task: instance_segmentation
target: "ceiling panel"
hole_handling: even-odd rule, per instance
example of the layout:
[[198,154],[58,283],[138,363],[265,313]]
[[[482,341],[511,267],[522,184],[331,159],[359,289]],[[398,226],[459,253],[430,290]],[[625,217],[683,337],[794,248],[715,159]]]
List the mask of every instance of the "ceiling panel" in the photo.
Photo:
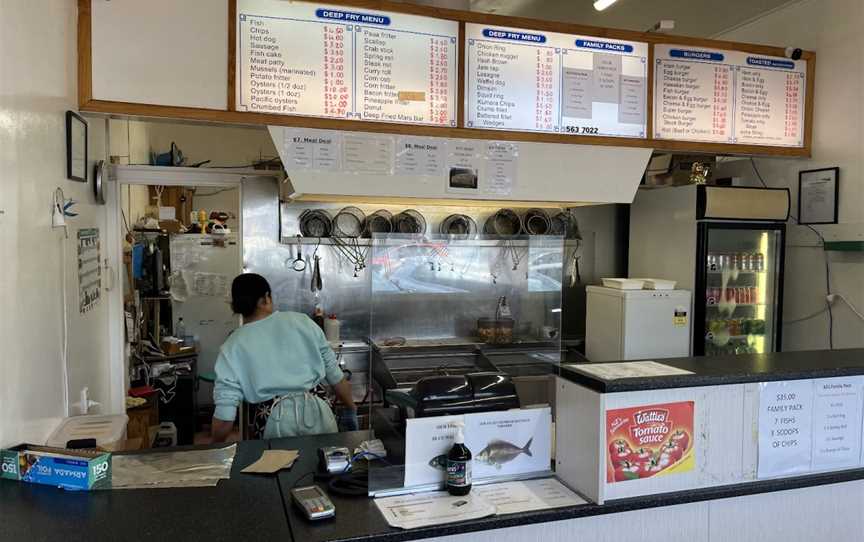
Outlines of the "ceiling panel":
[[[593,9],[593,0],[470,0],[471,10],[506,15],[510,15],[612,28],[645,31],[662,19],[674,19],[676,24],[674,34],[708,38],[792,2],[788,0],[619,0],[601,13]],[[436,2],[442,6],[447,2]]]

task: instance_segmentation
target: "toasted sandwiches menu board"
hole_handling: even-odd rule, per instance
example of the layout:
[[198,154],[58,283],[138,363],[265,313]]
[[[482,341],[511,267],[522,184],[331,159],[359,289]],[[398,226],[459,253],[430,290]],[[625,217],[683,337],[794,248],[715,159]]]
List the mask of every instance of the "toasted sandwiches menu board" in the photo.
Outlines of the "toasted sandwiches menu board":
[[236,22],[236,110],[242,111],[401,123],[456,126],[458,22],[405,14],[384,12],[360,8],[274,0],[238,0]]
[[654,138],[690,141],[794,147],[803,147],[806,79],[807,62],[734,51],[718,50],[671,45],[656,45],[655,49]]
[[648,45],[644,43],[466,23],[465,123],[468,128],[476,128],[638,138],[646,136],[646,93]]

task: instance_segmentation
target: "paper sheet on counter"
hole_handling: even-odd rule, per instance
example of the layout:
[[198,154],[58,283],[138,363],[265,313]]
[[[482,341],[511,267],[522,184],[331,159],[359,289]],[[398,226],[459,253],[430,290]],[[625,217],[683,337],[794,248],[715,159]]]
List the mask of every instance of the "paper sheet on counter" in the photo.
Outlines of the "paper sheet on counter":
[[283,469],[290,468],[300,454],[297,450],[265,450],[257,461],[243,469],[241,473],[258,473],[271,474]]
[[570,369],[606,380],[612,380],[628,378],[637,378],[694,374],[689,371],[653,361],[634,361],[630,362],[610,363],[594,363],[567,365]]
[[452,496],[445,492],[432,492],[426,493],[376,499],[375,503],[389,525],[394,528],[409,529],[435,525],[439,525],[482,518],[495,515],[497,508],[482,497],[475,493],[464,496]]
[[498,514],[509,514],[587,504],[587,502],[554,478],[542,479],[501,483],[474,487],[471,491],[482,497],[495,506]]

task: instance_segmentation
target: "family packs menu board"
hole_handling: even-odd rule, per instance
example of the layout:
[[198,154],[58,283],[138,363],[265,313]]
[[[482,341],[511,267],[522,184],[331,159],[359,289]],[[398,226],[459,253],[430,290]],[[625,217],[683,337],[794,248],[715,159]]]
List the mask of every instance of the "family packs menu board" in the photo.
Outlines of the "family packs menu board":
[[237,85],[236,110],[243,111],[400,123],[456,126],[458,22],[404,14],[310,3],[273,0],[238,0],[236,22],[236,63]]
[[646,93],[648,45],[644,43],[466,23],[465,108],[466,127],[473,128],[543,132],[601,136],[646,137]]
[[656,45],[655,50],[654,135],[657,139],[796,147],[803,147],[807,61],[764,56],[744,52],[683,47],[675,45]]

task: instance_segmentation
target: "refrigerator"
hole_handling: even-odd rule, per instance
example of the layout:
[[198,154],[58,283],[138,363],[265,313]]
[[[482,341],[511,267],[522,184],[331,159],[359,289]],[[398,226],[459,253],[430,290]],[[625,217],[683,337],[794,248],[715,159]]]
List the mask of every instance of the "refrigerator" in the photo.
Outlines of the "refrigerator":
[[693,294],[692,353],[697,356],[775,352],[780,351],[782,342],[782,310],[786,224],[789,214],[789,190],[783,189],[690,185],[677,187],[640,189],[631,207],[629,251],[629,275],[635,277],[647,277],[677,280],[676,288],[692,290]]
[[[236,232],[222,235],[171,234],[170,251],[172,265],[171,289],[174,326],[183,317],[187,337],[193,338],[198,347],[197,371],[199,375],[212,373],[222,344],[239,324],[239,319],[232,311],[230,304],[230,284],[241,271],[240,248]],[[197,391],[198,404],[209,405],[213,403],[212,386],[202,384]]]
[[689,318],[691,303],[691,292],[682,290],[626,290],[597,286],[587,286],[586,327],[586,356],[589,361],[616,361],[687,357],[690,353],[691,318]]

